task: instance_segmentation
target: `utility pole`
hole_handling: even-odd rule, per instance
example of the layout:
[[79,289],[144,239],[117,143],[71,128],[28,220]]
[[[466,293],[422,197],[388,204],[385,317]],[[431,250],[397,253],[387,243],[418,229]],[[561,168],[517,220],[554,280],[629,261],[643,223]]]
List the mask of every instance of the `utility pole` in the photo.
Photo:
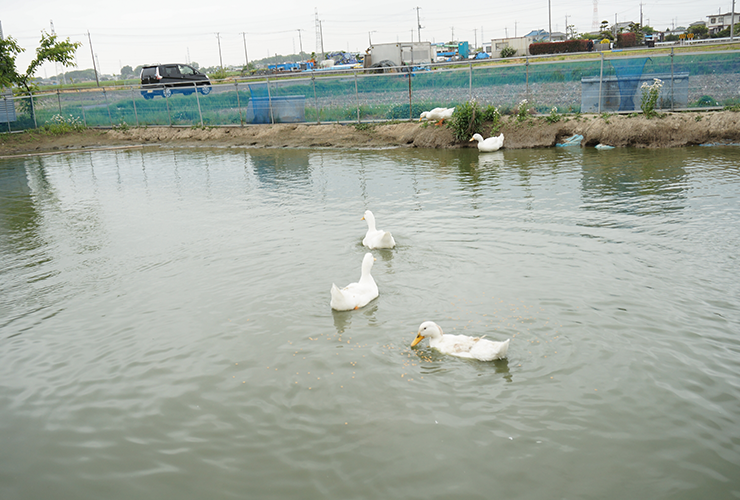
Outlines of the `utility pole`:
[[731,24],[730,37],[732,42],[734,39],[734,35],[735,15],[735,0],[733,0],[732,3]]
[[218,42],[219,53],[220,67],[223,72],[223,66],[221,50],[220,37],[220,33],[217,32],[216,35]]
[[242,31],[244,48],[245,55],[245,59],[246,63],[245,67],[248,73],[249,69],[249,64],[247,48],[246,37],[246,33]]
[[565,17],[565,35],[566,41],[568,38],[568,19],[569,15],[566,14]]
[[548,41],[552,42],[552,32],[551,11],[551,0],[548,0],[548,24],[549,22],[548,29]]
[[324,58],[324,52],[323,35],[323,31],[322,22],[323,21],[319,20],[319,26],[321,42],[321,50],[322,58]]
[[93,62],[94,71],[96,79],[96,84],[99,88],[100,85],[99,80],[98,73],[95,61],[95,57],[91,40],[90,32],[88,31],[87,33],[91,51],[91,54]]
[[477,46],[477,29],[473,29],[474,33],[474,48],[478,47]]
[[302,45],[301,30],[302,29],[298,29],[299,39],[299,43],[300,53],[301,57],[303,53]]
[[[50,23],[51,35],[54,36],[56,35],[54,26],[53,21],[54,20],[50,20]],[[56,63],[55,61],[55,70],[57,74],[57,81],[58,83],[59,69],[58,63]],[[64,71],[62,71],[62,80],[65,85],[66,83],[66,79],[64,75]]]
[[418,41],[421,42],[421,37],[420,32],[423,27],[421,26],[420,21],[420,17],[419,10],[420,12],[420,7],[417,6],[416,9],[417,13],[417,17],[418,35]]

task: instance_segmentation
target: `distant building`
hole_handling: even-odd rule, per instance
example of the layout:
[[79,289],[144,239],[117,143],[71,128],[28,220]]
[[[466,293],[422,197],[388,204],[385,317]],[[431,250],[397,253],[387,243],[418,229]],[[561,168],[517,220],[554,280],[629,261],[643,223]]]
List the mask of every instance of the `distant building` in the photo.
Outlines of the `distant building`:
[[[731,11],[730,13],[720,14],[716,15],[706,16],[708,21],[706,23],[707,28],[710,35],[718,32],[730,27],[732,23],[732,15]],[[734,21],[736,24],[740,22],[740,14],[734,12]]]
[[532,43],[553,41],[553,42],[566,40],[566,33],[557,32],[553,32],[551,37],[547,30],[539,29],[541,30],[535,30],[522,37],[507,38],[491,39],[491,57],[499,57],[501,50],[506,47],[510,47],[516,50],[516,55],[529,55],[529,47]]

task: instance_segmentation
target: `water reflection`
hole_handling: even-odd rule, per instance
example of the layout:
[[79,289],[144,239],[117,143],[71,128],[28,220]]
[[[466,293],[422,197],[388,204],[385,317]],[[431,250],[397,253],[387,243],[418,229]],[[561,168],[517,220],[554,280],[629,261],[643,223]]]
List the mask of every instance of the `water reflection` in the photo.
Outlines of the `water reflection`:
[[[375,317],[378,310],[378,300],[376,299],[369,304],[361,309],[346,311],[341,311],[331,310],[335,329],[338,334],[342,334],[349,330],[349,328],[352,324],[353,320],[357,321],[359,317],[364,319],[371,323],[375,321]],[[329,303],[328,293],[327,295],[327,308]]]
[[273,185],[281,181],[302,182],[309,183],[311,176],[310,162],[311,150],[305,149],[257,149],[248,151],[248,155],[254,171],[259,180],[264,184]]
[[[264,497],[343,499],[349,497],[476,497],[493,479],[520,476],[525,482],[502,482],[504,496],[545,498],[556,489],[559,496],[617,497],[624,492],[614,485],[637,484],[631,496],[731,496],[740,451],[737,360],[738,290],[738,153],[691,149],[672,151],[503,151],[491,156],[472,151],[311,151],[153,148],[0,162],[0,402],[0,420],[12,441],[0,458],[0,469],[18,469],[4,481],[26,499],[42,491],[89,492],[90,478],[107,478],[111,500],[130,498],[143,488],[161,498],[238,497],[247,485],[259,485]],[[395,250],[374,251],[380,298],[358,311],[332,312],[329,305],[332,276],[356,280],[366,225],[359,218],[370,207],[399,243]],[[513,340],[508,359],[483,364],[409,346],[420,320],[443,320],[452,330]],[[591,231],[611,238],[583,238],[582,221],[607,226],[624,211],[630,215],[630,231]],[[489,449],[505,449],[493,468]],[[382,485],[361,480],[367,474],[385,478]],[[676,213],[669,231],[653,231]],[[429,465],[431,480],[416,480]]]
[[494,152],[480,153],[478,157],[478,168],[488,169],[492,169],[504,167],[505,161],[503,150]]
[[588,149],[583,156],[581,187],[585,210],[603,210],[640,215],[656,214],[685,208],[687,197],[686,191],[688,174],[684,166],[685,154],[679,154],[674,151],[651,151],[619,150],[600,151]]

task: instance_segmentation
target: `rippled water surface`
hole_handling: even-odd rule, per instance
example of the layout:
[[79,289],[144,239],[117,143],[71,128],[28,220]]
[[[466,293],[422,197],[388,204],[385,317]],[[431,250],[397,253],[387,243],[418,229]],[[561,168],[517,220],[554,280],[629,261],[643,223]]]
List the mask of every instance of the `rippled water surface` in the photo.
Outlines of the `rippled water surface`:
[[[176,499],[267,498],[294,499],[543,498],[665,499],[740,498],[740,152],[733,148],[691,148],[659,151],[562,149],[500,152],[399,150],[361,151],[166,149],[149,148],[0,160],[0,499]],[[344,285],[359,278],[365,209],[373,209],[380,228],[392,230],[398,248],[373,252],[380,297],[361,310],[337,313],[329,308],[330,284]],[[511,338],[508,360],[486,363],[468,361],[409,346],[421,321],[436,320],[448,334],[464,332],[497,340]]]

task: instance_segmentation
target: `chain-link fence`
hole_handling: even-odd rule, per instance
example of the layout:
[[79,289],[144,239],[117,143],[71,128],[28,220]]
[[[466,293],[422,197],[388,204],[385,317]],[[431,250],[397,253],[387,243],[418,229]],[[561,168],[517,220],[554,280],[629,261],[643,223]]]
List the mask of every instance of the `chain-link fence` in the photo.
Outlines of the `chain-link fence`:
[[39,127],[59,120],[72,121],[91,127],[152,126],[209,126],[284,123],[364,122],[418,119],[421,112],[436,107],[452,107],[473,99],[483,106],[495,105],[503,113],[513,111],[524,98],[538,113],[549,113],[554,106],[561,113],[639,112],[642,88],[658,79],[663,81],[657,106],[662,111],[739,105],[740,101],[740,51],[724,50],[674,54],[672,50],[664,55],[586,54],[563,60],[562,56],[532,57],[467,62],[440,69],[394,68],[389,72],[373,73],[362,69],[327,72],[319,71],[254,77],[202,87],[181,87],[143,90],[137,86],[61,90],[22,97],[5,94],[0,103],[0,131],[16,131]]

